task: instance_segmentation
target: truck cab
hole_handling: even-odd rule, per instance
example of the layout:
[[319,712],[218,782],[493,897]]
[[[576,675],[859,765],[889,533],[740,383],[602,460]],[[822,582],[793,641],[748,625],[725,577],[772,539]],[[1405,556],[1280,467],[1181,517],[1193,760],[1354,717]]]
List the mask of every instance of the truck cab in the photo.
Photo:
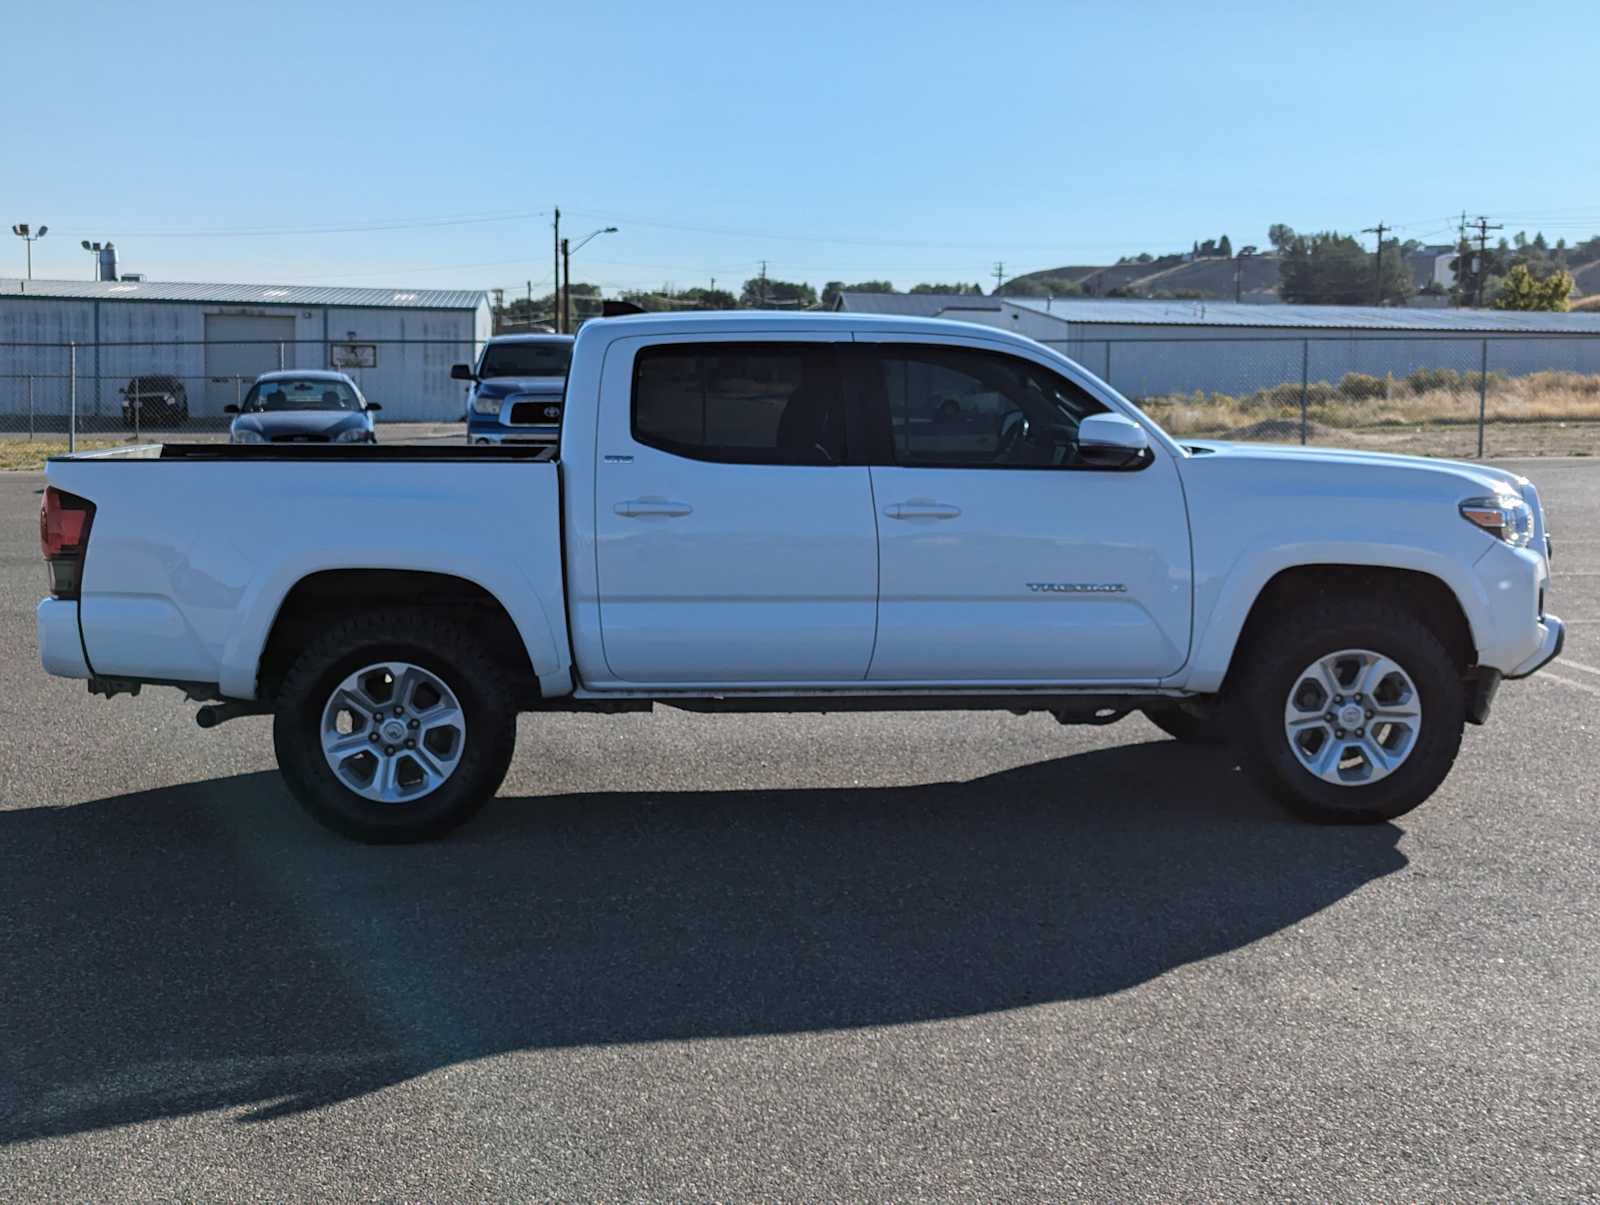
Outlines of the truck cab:
[[471,382],[466,407],[468,445],[528,444],[553,446],[558,442],[566,377],[571,360],[574,336],[549,333],[495,336],[488,341],[475,365],[457,364],[452,369],[452,378]]

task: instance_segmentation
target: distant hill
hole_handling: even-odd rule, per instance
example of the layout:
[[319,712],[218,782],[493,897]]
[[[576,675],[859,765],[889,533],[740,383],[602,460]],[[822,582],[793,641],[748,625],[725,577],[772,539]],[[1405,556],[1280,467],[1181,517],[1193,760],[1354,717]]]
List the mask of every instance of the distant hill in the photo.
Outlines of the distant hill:
[[[996,291],[1000,294],[1034,294],[1063,290],[1063,285],[1075,286],[1085,296],[1106,297],[1115,289],[1144,296],[1197,294],[1207,298],[1232,300],[1235,290],[1235,259],[1222,257],[1194,259],[1170,256],[1144,263],[1130,263],[1105,266],[1068,266],[1029,273],[1012,279]],[[1278,277],[1277,257],[1263,254],[1242,259],[1240,287],[1247,300],[1274,300]]]
[[[1043,270],[1015,277],[996,290],[997,295],[1034,295],[1073,293],[1073,286],[1085,296],[1106,297],[1115,289],[1121,295],[1149,297],[1198,297],[1210,300],[1234,299],[1236,260],[1222,257],[1191,259],[1171,256],[1141,264],[1121,264],[1102,267],[1075,265]],[[1276,255],[1263,254],[1239,260],[1241,300],[1268,303],[1278,302],[1279,261]],[[1575,297],[1600,295],[1600,259],[1569,267],[1576,283]]]

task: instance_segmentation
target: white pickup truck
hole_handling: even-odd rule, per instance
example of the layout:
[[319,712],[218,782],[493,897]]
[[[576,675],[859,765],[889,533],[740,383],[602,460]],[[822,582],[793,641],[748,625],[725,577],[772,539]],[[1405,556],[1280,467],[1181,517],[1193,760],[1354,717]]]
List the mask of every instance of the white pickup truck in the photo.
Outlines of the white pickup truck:
[[1363,453],[1175,441],[1113,389],[1051,349],[998,330],[948,322],[833,315],[713,314],[608,318],[584,325],[573,351],[556,460],[542,449],[176,446],[52,459],[40,522],[52,593],[37,609],[43,665],[108,696],[159,683],[187,690],[205,727],[235,715],[271,712],[278,763],[294,795],[317,819],[354,838],[384,842],[433,836],[463,821],[493,795],[509,766],[519,711],[651,709],[806,711],[978,708],[1049,712],[1063,723],[1106,723],[1138,710],[1180,740],[1227,744],[1266,787],[1305,817],[1358,821],[1394,818],[1424,801],[1450,771],[1466,722],[1483,723],[1499,681],[1533,673],[1561,651],[1563,624],[1545,610],[1549,547],[1539,495],[1527,479],[1483,465]]

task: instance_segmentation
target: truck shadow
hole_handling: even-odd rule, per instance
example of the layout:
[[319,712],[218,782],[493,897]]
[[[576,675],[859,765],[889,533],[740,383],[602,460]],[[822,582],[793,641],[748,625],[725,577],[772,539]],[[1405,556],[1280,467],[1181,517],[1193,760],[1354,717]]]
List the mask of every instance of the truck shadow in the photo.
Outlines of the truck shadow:
[[457,838],[427,847],[367,848],[332,839],[297,813],[275,773],[252,774],[65,807],[0,812],[0,899],[4,899],[0,1141],[9,1142],[224,1107],[255,1120],[330,1104],[470,1059],[539,1048],[754,1035],[927,1021],[1114,992],[1275,933],[1404,865],[1394,825],[1343,830],[1286,821],[1222,760],[1163,742],[1085,753],[961,782],[893,788],[674,793],[622,792],[501,800]]

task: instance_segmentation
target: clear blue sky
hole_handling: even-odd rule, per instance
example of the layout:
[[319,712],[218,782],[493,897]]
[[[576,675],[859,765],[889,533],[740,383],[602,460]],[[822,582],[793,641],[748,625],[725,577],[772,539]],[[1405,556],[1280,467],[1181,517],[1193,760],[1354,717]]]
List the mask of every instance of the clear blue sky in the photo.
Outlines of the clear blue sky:
[[7,232],[12,222],[48,223],[52,232],[34,248],[36,276],[88,277],[79,238],[115,240],[125,269],[161,279],[445,287],[550,287],[549,208],[559,202],[572,235],[616,223],[575,260],[574,277],[617,287],[740,283],[765,257],[775,278],[984,281],[1000,259],[1009,273],[1175,249],[1227,231],[1235,246],[1264,242],[1268,223],[1353,230],[1384,220],[1406,237],[1447,238],[1461,208],[1569,240],[1600,232],[1600,177],[1589,75],[1600,56],[1600,23],[1592,0],[1546,3],[1108,3],[887,2],[502,4],[220,3],[83,4],[62,0],[11,8],[0,109],[0,275],[21,275],[24,246]]

